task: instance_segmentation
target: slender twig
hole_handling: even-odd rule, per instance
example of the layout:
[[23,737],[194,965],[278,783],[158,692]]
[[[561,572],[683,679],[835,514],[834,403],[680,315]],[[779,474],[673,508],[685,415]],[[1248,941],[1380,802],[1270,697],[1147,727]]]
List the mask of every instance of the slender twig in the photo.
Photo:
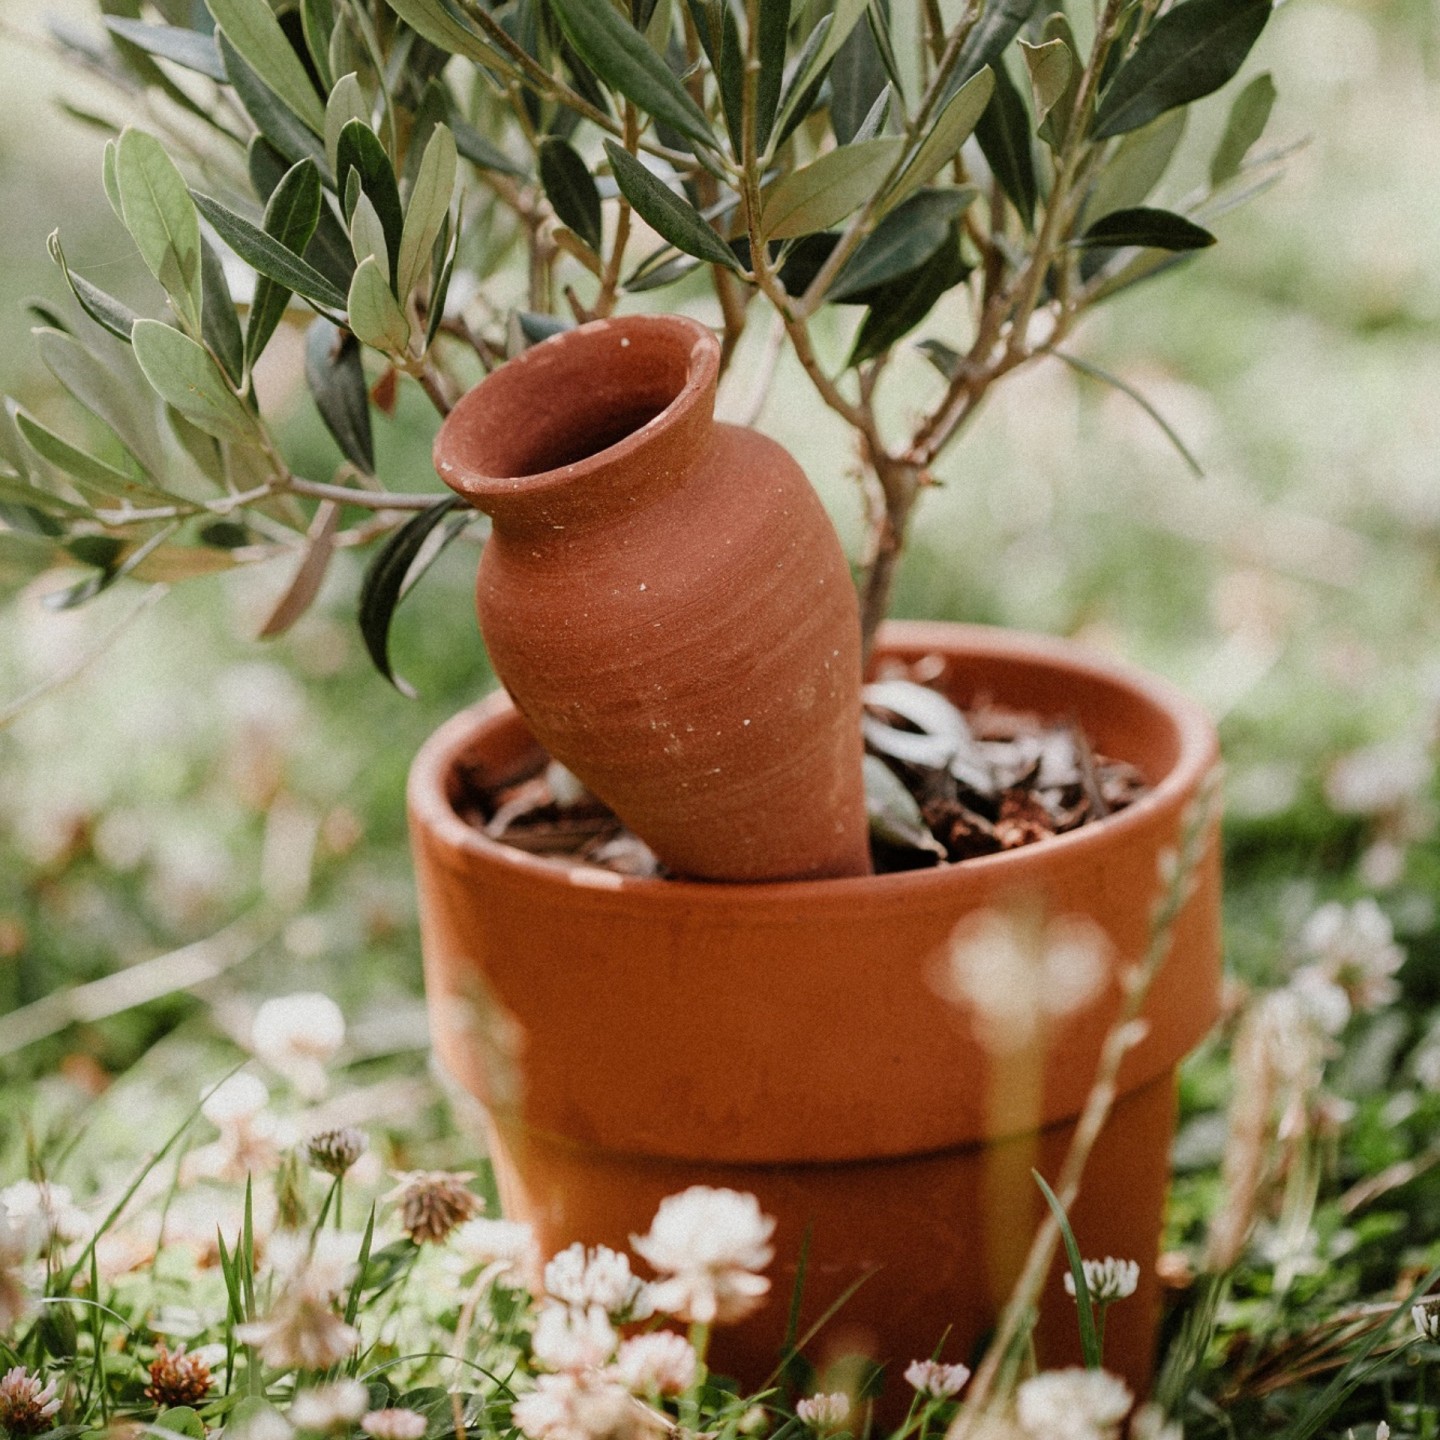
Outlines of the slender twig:
[[[1089,1158],[1117,1100],[1120,1066],[1144,1034],[1143,1008],[1170,950],[1175,924],[1191,892],[1191,887],[1214,840],[1215,806],[1219,791],[1219,768],[1207,774],[1184,817],[1174,862],[1152,919],[1144,956],[1124,978],[1121,1008],[1103,1041],[1094,1081],[1084,1103],[1054,1189],[1065,1212],[1073,1208]],[[1048,1213],[1036,1232],[1023,1267],[1000,1318],[983,1361],[978,1368],[947,1440],[969,1440],[984,1424],[1000,1374],[1035,1305],[1060,1241],[1060,1228],[1053,1213]]]
[[735,423],[747,427],[755,426],[762,414],[784,345],[786,334],[783,319],[776,313],[764,342],[764,347],[753,371],[753,380],[749,396],[735,419]]
[[[565,105],[609,134],[623,137],[623,126],[612,117],[591,103],[538,63],[503,27],[485,8],[474,0],[459,0],[460,5],[469,19],[477,25],[497,52],[497,59],[513,73],[518,72],[531,86],[542,94]],[[691,153],[671,149],[657,142],[641,140],[640,147],[687,171],[696,165],[696,158]]]
[[319,499],[326,499],[375,511],[418,511],[428,509],[443,497],[438,495],[380,491],[368,491],[292,477],[287,488],[293,493]]
[[[168,592],[169,586],[163,583],[150,586],[134,607],[109,629],[95,646],[69,661],[53,674],[16,699],[0,707],[0,732],[4,731],[29,707],[76,679],[106,653],[123,632]],[[13,1016],[0,1021],[1,1035]],[[4,1040],[0,1040],[0,1054],[5,1053]]]

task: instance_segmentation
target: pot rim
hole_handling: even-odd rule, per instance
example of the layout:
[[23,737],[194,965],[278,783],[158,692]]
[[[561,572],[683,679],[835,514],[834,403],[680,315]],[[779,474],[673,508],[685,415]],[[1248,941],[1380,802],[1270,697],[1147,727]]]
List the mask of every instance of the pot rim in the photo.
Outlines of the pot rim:
[[414,759],[406,792],[411,815],[447,849],[510,874],[530,885],[592,888],[647,905],[670,905],[687,911],[717,907],[847,903],[862,894],[880,897],[946,886],[958,867],[978,877],[1022,872],[1036,850],[1082,856],[1087,849],[1102,849],[1127,831],[1147,825],[1153,812],[1172,809],[1219,762],[1215,725],[1204,709],[1176,686],[1137,667],[1070,640],[1002,627],[953,622],[890,620],[880,630],[877,648],[891,652],[961,656],[968,653],[1043,664],[1123,688],[1166,716],[1175,727],[1179,750],[1170,770],[1137,801],[1116,814],[1032,845],[942,866],[877,875],[789,881],[717,883],[671,878],[626,876],[596,867],[561,865],[494,840],[457,814],[447,794],[447,779],[457,759],[471,746],[478,725],[513,708],[503,689],[452,717],[431,735]]

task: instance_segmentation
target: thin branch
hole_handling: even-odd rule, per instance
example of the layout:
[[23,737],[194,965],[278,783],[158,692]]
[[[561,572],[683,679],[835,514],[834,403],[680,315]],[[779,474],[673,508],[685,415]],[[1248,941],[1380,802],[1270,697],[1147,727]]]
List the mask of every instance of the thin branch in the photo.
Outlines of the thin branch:
[[333,500],[345,504],[376,511],[420,511],[428,509],[444,497],[440,495],[358,490],[350,487],[311,481],[298,477],[292,477],[287,488],[294,493],[312,498]]
[[[68,662],[53,674],[16,699],[0,708],[0,733],[8,728],[29,707],[78,678],[94,663],[101,658],[127,629],[168,592],[169,586],[163,583],[151,585],[132,609],[110,628],[96,645]],[[7,1022],[0,1020],[0,1032]],[[0,1054],[7,1053],[0,1042]]]
[[[1103,1042],[1094,1081],[1079,1117],[1054,1190],[1066,1212],[1074,1206],[1089,1158],[1118,1097],[1118,1077],[1124,1058],[1143,1036],[1142,1009],[1169,954],[1175,925],[1212,844],[1221,776],[1217,766],[1204,779],[1185,814],[1173,867],[1153,916],[1145,955],[1123,979],[1123,997],[1120,1009]],[[947,1440],[968,1440],[981,1433],[998,1378],[1036,1302],[1057,1249],[1061,1233],[1054,1214],[1047,1214],[1035,1235],[1023,1267]]]

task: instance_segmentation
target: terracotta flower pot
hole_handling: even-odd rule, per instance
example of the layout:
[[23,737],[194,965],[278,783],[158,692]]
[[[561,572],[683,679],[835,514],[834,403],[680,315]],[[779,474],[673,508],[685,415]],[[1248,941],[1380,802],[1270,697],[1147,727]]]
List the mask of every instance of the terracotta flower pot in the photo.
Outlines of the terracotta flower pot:
[[720,347],[710,330],[681,316],[602,320],[553,337],[497,370],[462,399],[443,425],[434,447],[437,468],[444,481],[493,518],[476,588],[480,622],[493,666],[535,735],[639,834],[674,872],[695,878],[743,881],[865,874],[870,868],[863,797],[858,606],[838,537],[802,471],[782,448],[759,433],[712,420]]
[[[434,1042],[444,1067],[488,1109],[491,1148],[507,1212],[534,1224],[548,1254],[577,1239],[620,1246],[645,1230],[660,1198],[697,1182],[751,1191],[778,1221],[771,1301],[749,1322],[716,1335],[716,1363],[754,1385],[772,1372],[803,1234],[813,1234],[802,1316],[807,1325],[855,1280],[874,1271],[829,1327],[831,1336],[895,1363],[930,1355],[948,1326],[945,1357],[965,1359],[996,1318],[1043,1209],[1030,1167],[1054,1177],[1095,1072],[1102,1039],[1121,1002],[1121,978],[1146,950],[1163,853],[1177,845],[1187,809],[1218,756],[1213,727],[1196,706],[1164,684],[1062,642],[975,627],[897,623],[882,633],[882,655],[944,657],[943,689],[961,704],[977,696],[1078,721],[1099,750],[1137,765],[1154,788],[1129,809],[1048,842],[940,869],[797,884],[708,886],[561,867],[490,841],[454,813],[455,775],[460,761],[500,778],[534,757],[534,743],[516,712],[498,695],[441,728],[417,757],[408,790]],[[1175,1069],[1218,1014],[1220,869],[1212,833],[1147,1007],[1148,1033],[1124,1062],[1114,1114],[1094,1154],[1073,1219],[1085,1255],[1138,1259],[1140,1291],[1112,1308],[1106,1326],[1106,1362],[1140,1388],[1150,1376],[1159,1305],[1156,1259],[1174,1120]],[[1037,1026],[1028,1048],[996,1047],[973,1003],[939,998],[936,981],[980,914],[1017,906],[1090,921],[1109,938],[1101,985],[1076,1008]],[[1055,1268],[1037,1335],[1044,1364],[1076,1360],[1075,1314]],[[1020,1002],[1045,1007],[1051,987]]]

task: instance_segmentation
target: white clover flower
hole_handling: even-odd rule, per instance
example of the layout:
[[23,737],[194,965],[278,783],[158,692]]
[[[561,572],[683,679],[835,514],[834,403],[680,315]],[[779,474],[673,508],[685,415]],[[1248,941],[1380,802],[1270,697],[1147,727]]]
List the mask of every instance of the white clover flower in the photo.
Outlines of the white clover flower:
[[552,1258],[544,1270],[544,1289],[549,1296],[578,1310],[598,1306],[619,1323],[647,1319],[654,1311],[649,1287],[632,1273],[628,1256],[602,1245],[589,1249],[577,1242]]
[[238,1421],[233,1421],[225,1428],[226,1440],[291,1440],[295,1432],[282,1414],[272,1406],[266,1405]]
[[1428,1301],[1413,1305],[1411,1311],[1412,1320],[1419,1337],[1433,1343],[1440,1341],[1440,1306]]
[[642,1395],[680,1396],[694,1385],[698,1371],[698,1356],[687,1338],[669,1330],[660,1330],[630,1338],[621,1345],[614,1367],[615,1373],[634,1394]]
[[1423,799],[1433,772],[1433,761],[1424,744],[1416,737],[1406,737],[1382,742],[1348,753],[1335,762],[1325,780],[1325,795],[1331,807],[1341,814],[1376,815],[1405,809]]
[[278,1165],[286,1138],[282,1123],[268,1108],[270,1097],[268,1088],[260,1078],[246,1071],[231,1075],[205,1092],[200,1113],[220,1132],[218,1142],[191,1153],[187,1166],[191,1174],[205,1174],[228,1182],[271,1171]]
[[1394,976],[1404,963],[1405,951],[1395,942],[1391,921],[1372,898],[1366,897],[1347,907],[1335,901],[1323,905],[1310,916],[1300,935],[1300,948],[1327,978],[1343,990],[1352,1007],[1361,1011],[1374,1010],[1394,1001],[1401,992]]
[[37,1224],[32,1221],[21,1223],[11,1219],[6,1209],[0,1207],[0,1335],[4,1335],[31,1317],[35,1310],[32,1264],[43,1240],[43,1234]]
[[843,1392],[816,1393],[796,1403],[796,1417],[809,1427],[822,1431],[838,1428],[849,1418],[851,1403],[849,1396]]
[[483,1200],[467,1187],[476,1176],[472,1172],[426,1171],[397,1173],[398,1185],[383,1198],[397,1205],[401,1226],[416,1245],[444,1243],[457,1227],[474,1218],[483,1207]]
[[[1168,1419],[1164,1412],[1157,1404],[1148,1403],[1137,1410],[1130,1423],[1127,1440],[1184,1440],[1182,1426],[1178,1421]],[[1385,1436],[1378,1440],[1386,1440]]]
[[[1116,1259],[1108,1256],[1101,1260],[1087,1259],[1081,1263],[1091,1301],[1102,1305],[1131,1296],[1137,1288],[1139,1276],[1139,1266],[1137,1261]],[[1064,1287],[1072,1298],[1077,1295],[1074,1275],[1067,1271],[1064,1276]]]
[[615,1353],[619,1338],[605,1310],[599,1305],[578,1309],[550,1299],[539,1307],[532,1337],[532,1353],[539,1364],[552,1371],[578,1371],[603,1366]]
[[329,1086],[328,1066],[345,1039],[345,1024],[342,1012],[331,998],[319,992],[305,992],[267,1000],[259,1007],[252,1026],[251,1043],[255,1055],[286,1079],[303,1099],[317,1100],[323,1097]]
[[517,1399],[512,1410],[513,1423],[531,1440],[656,1440],[670,1429],[667,1419],[637,1400],[614,1378],[593,1371],[580,1373],[570,1372],[538,1377],[535,1390]]
[[245,1344],[255,1346],[266,1364],[282,1370],[326,1369],[348,1357],[359,1343],[360,1333],[335,1312],[329,1303],[302,1292],[285,1292],[264,1318],[235,1327],[235,1334]]
[[1301,1019],[1321,1034],[1332,1037],[1338,1036],[1345,1028],[1352,1016],[1352,1006],[1346,990],[1332,979],[1320,965],[1310,963],[1295,971],[1282,994],[1287,994],[1294,1000]]
[[74,1204],[71,1191],[63,1185],[22,1180],[0,1190],[0,1208],[6,1212],[11,1222],[39,1236],[38,1251],[43,1257],[65,1245],[88,1239],[94,1227],[88,1216]]
[[539,1261],[539,1247],[533,1228],[523,1222],[477,1217],[458,1226],[449,1237],[450,1249],[460,1265],[467,1270],[477,1266],[492,1269],[491,1280],[514,1288],[528,1288]]
[[290,1232],[278,1232],[269,1243],[269,1261],[274,1272],[277,1293],[269,1313],[261,1319],[236,1327],[236,1334],[244,1343],[256,1346],[266,1363],[280,1369],[325,1369],[350,1355],[359,1343],[359,1332],[334,1312],[334,1301],[355,1267],[355,1236],[324,1230],[316,1235],[313,1247],[305,1236]]
[[347,1428],[359,1421],[369,1408],[369,1391],[359,1380],[345,1379],[333,1383],[297,1391],[288,1411],[289,1422],[299,1429],[322,1434]]
[[970,1009],[980,1042],[995,1053],[1013,1053],[1033,1045],[1046,1027],[1091,1003],[1103,989],[1109,943],[1101,929],[1082,917],[1061,917],[1043,925],[1033,916],[983,910],[962,920],[951,933],[946,963],[937,977],[936,988],[944,998]]
[[1115,1440],[1121,1423],[1133,1404],[1133,1395],[1121,1379],[1102,1370],[1073,1368],[1044,1372],[1021,1383],[1016,1392],[1017,1417],[1023,1431],[1034,1440]]
[[428,1422],[423,1414],[408,1408],[387,1408],[368,1412],[360,1420],[360,1428],[374,1440],[421,1440],[427,1430]]
[[774,1253],[769,1241],[776,1221],[762,1214],[755,1195],[697,1185],[662,1201],[646,1236],[632,1236],[633,1249],[663,1277],[651,1287],[654,1308],[695,1324],[727,1323],[741,1319],[756,1308],[770,1288],[769,1279],[756,1272],[768,1265]]
[[934,1400],[954,1398],[970,1378],[970,1368],[962,1364],[946,1364],[929,1359],[912,1361],[904,1373],[904,1379],[923,1397]]

